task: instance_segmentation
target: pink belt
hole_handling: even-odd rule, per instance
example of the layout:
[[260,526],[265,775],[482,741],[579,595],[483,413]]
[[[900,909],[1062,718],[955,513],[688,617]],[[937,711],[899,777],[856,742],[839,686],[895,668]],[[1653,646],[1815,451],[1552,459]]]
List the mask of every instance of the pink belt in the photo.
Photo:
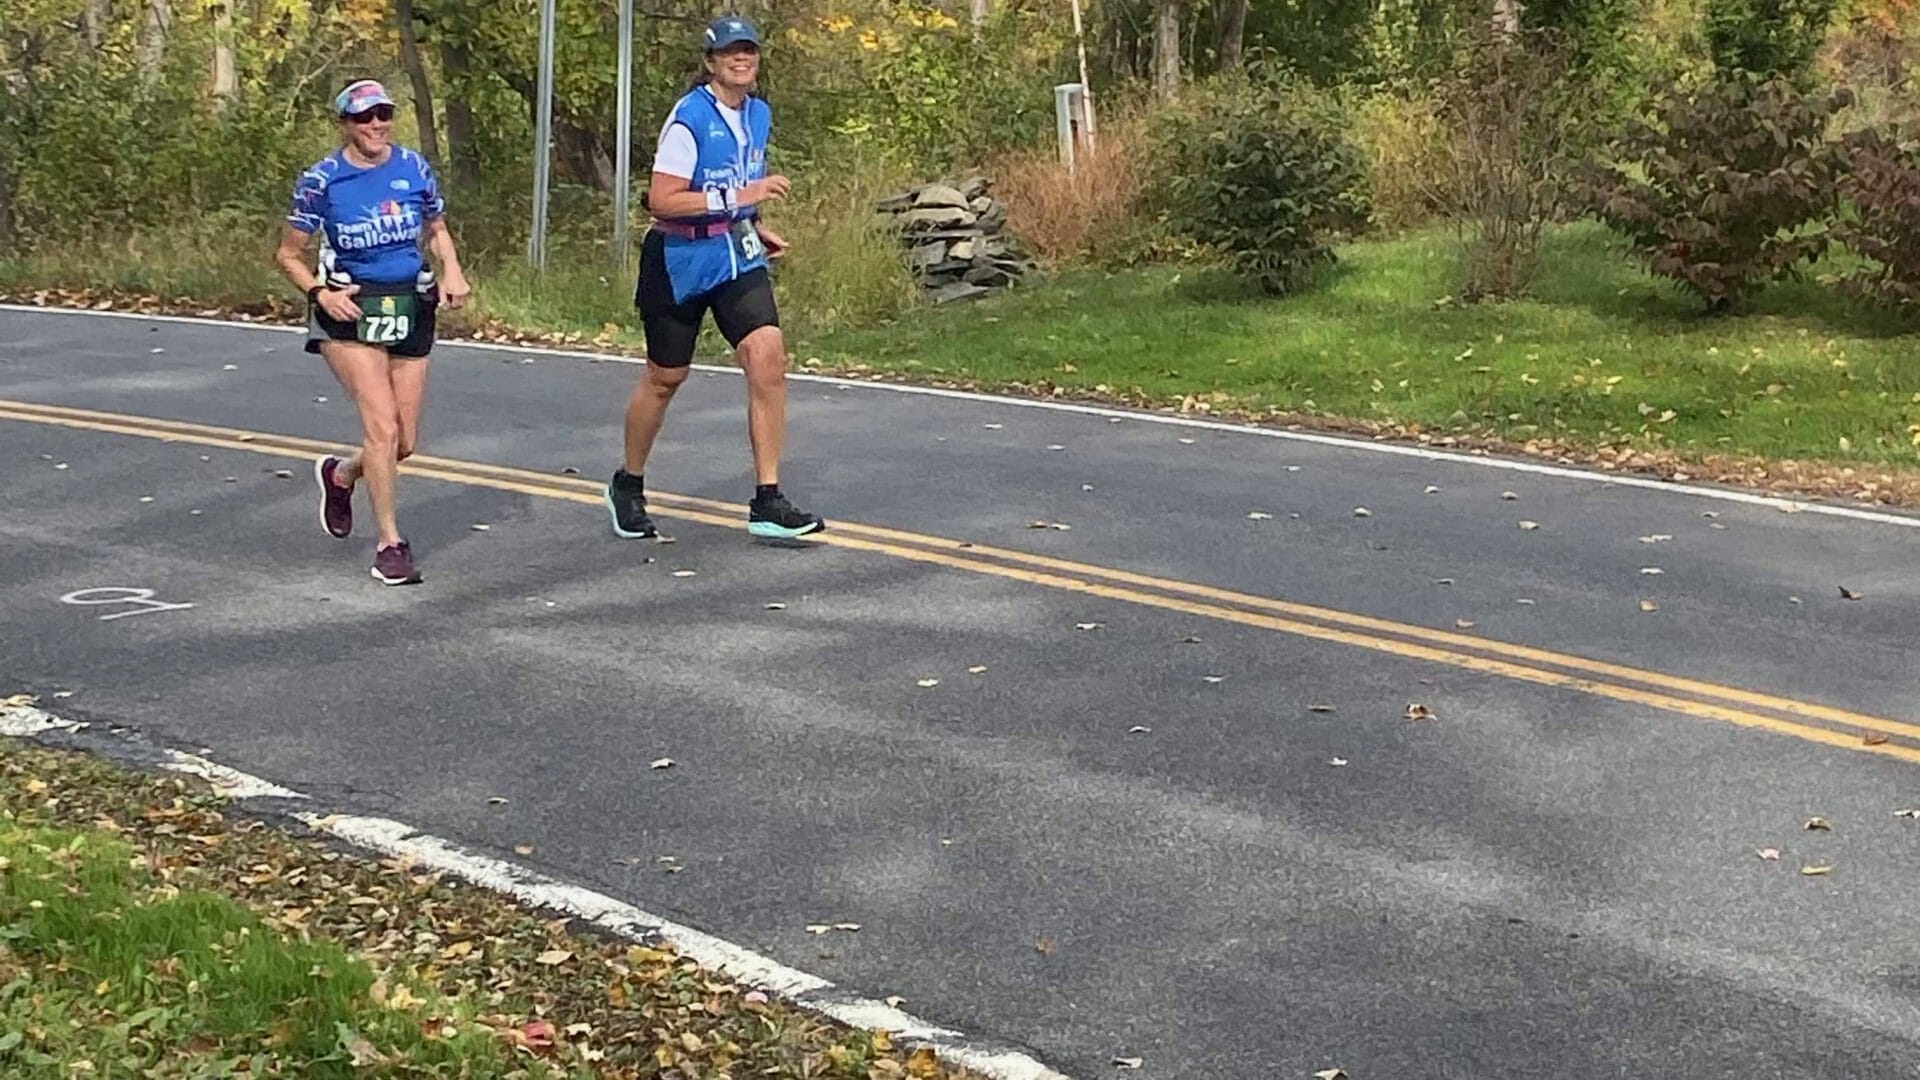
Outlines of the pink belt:
[[691,239],[706,239],[725,235],[731,230],[732,222],[724,222],[701,224],[656,220],[651,224],[654,230],[670,235]]

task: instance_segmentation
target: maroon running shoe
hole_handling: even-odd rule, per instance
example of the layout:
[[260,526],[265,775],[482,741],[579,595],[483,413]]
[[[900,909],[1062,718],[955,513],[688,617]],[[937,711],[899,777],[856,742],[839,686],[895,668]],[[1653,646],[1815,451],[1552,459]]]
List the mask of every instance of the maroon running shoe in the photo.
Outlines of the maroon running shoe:
[[315,476],[321,490],[321,520],[326,531],[335,538],[344,539],[350,536],[352,529],[352,488],[340,486],[334,482],[342,460],[332,456],[322,456],[315,462]]
[[415,566],[408,542],[403,539],[396,545],[377,548],[373,565],[370,569],[371,576],[385,585],[393,586],[420,583],[423,579]]

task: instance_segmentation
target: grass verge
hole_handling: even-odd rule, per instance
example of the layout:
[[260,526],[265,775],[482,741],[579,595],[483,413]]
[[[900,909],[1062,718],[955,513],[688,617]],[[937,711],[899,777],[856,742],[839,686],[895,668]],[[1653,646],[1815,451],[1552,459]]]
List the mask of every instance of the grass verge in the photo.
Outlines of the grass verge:
[[189,777],[131,772],[80,754],[0,742],[0,1075],[25,1078],[74,1076],[685,1077],[751,1076],[845,1078],[959,1077],[924,1051],[897,1050],[885,1033],[855,1031],[781,1004],[662,949],[587,937],[499,898],[393,862],[375,865],[233,812],[232,806]]
[[[1455,272],[1452,239],[1439,231],[1349,245],[1319,289],[1280,301],[1251,297],[1222,272],[1188,269],[1065,272],[1040,289],[1012,292],[960,308],[907,307],[900,280],[878,264],[888,256],[870,233],[845,225],[859,196],[841,191],[844,215],[825,204],[795,218],[795,255],[780,280],[793,352],[803,367],[816,371],[1099,401],[1536,455],[1569,462],[1797,493],[1920,506],[1920,373],[1909,328],[1812,281],[1786,282],[1764,291],[1749,314],[1713,319],[1668,284],[1641,273],[1598,226],[1574,225],[1549,234],[1533,300],[1465,308],[1447,303]],[[0,292],[26,299],[44,285],[120,291],[119,300],[89,291],[55,295],[47,302],[117,305],[128,295],[171,297],[174,309],[223,306],[290,317],[298,312],[265,269],[220,269],[223,248],[184,242],[150,259],[117,249],[0,263]],[[542,278],[514,268],[478,276],[480,301],[474,312],[448,321],[452,332],[480,338],[644,352],[625,274],[567,261]]]

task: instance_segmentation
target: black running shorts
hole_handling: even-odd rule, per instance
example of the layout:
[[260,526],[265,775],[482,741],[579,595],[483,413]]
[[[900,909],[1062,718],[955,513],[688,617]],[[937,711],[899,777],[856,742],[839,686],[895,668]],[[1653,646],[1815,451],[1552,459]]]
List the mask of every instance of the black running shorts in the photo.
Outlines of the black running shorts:
[[[403,286],[364,286],[354,299],[377,298],[385,295],[414,297],[405,326],[398,325],[398,316],[381,317],[377,300],[363,306],[372,308],[374,318],[383,320],[374,324],[373,343],[385,349],[391,358],[423,358],[429,355],[436,339],[437,289],[431,296],[418,294],[413,283]],[[334,319],[316,304],[310,304],[308,333],[305,349],[308,353],[319,354],[324,341],[356,342],[361,340],[360,321],[342,321]]]
[[665,237],[657,231],[650,231],[643,242],[635,302],[641,312],[649,361],[666,368],[683,368],[691,363],[703,317],[710,309],[717,327],[730,346],[737,347],[752,332],[766,326],[779,326],[778,313],[767,268],[756,268],[706,293],[675,304],[665,257]]

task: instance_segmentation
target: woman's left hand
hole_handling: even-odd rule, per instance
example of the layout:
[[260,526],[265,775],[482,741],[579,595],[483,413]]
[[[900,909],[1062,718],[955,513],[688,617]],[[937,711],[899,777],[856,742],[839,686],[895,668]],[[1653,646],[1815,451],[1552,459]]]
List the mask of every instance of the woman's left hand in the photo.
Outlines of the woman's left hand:
[[758,234],[767,253],[769,259],[779,259],[787,252],[789,245],[779,234],[763,225],[757,225]]
[[463,307],[467,298],[471,293],[471,288],[462,270],[456,268],[446,272],[441,279],[440,289],[443,302],[449,307],[456,309]]

